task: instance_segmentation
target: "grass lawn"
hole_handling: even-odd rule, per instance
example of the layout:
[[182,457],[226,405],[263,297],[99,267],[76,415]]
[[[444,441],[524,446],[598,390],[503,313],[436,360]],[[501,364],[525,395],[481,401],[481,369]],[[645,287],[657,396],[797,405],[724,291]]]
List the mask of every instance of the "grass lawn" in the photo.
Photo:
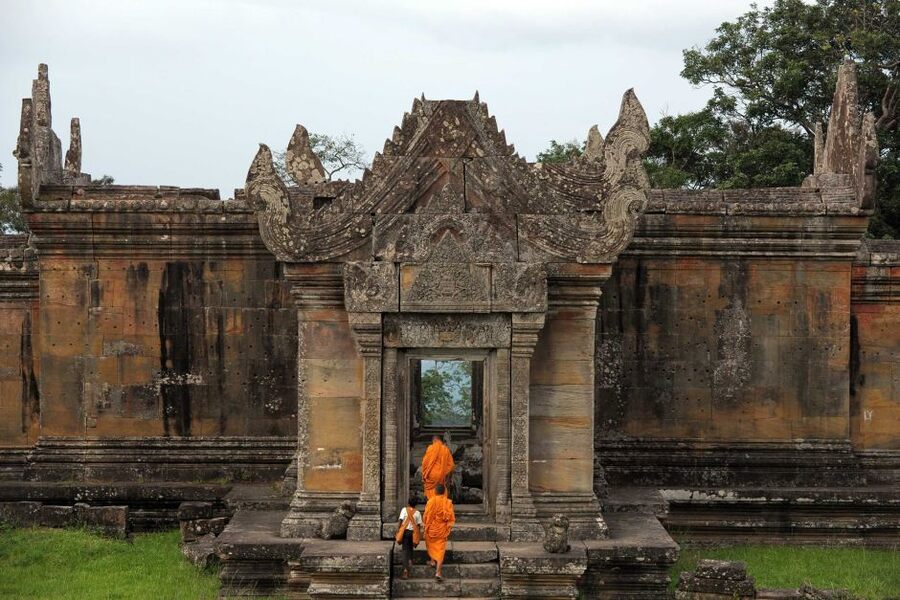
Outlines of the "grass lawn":
[[824,589],[843,588],[870,600],[881,600],[900,596],[900,550],[877,550],[837,547],[764,546],[755,545],[707,549],[682,549],[679,559],[671,572],[673,590],[680,572],[693,570],[699,559],[706,558],[743,561],[747,563],[749,572],[756,580],[757,588],[797,588],[805,582]]
[[217,573],[200,570],[183,558],[179,548],[180,536],[178,531],[134,535],[132,541],[110,540],[82,530],[36,529],[0,529],[0,598],[64,600],[111,599],[215,599],[219,588]]

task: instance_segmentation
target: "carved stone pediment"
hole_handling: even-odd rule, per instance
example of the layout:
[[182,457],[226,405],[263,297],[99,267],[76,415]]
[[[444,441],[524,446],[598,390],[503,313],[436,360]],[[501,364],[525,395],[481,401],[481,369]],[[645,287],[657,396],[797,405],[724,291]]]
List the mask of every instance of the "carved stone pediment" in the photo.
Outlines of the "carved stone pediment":
[[417,99],[361,179],[351,183],[319,182],[320,167],[309,146],[305,129],[298,128],[291,145],[291,169],[305,178],[300,188],[290,188],[277,176],[269,149],[262,145],[247,175],[246,196],[258,213],[262,238],[279,260],[290,262],[324,262],[373,261],[424,263],[611,262],[632,238],[635,221],[646,205],[649,184],[640,159],[649,144],[649,128],[645,114],[632,90],[623,97],[619,118],[604,140],[595,127],[591,129],[584,156],[559,164],[530,163],[516,154],[485,105],[477,97],[470,101]]

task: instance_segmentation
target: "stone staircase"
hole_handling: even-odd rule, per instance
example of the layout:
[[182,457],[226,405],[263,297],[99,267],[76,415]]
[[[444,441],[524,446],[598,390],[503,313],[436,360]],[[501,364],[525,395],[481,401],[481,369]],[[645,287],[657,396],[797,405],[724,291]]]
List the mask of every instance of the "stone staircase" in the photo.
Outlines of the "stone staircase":
[[445,562],[442,570],[443,582],[437,582],[434,577],[434,569],[426,564],[429,559],[423,543],[414,551],[414,565],[409,575],[409,579],[402,579],[401,552],[395,552],[392,568],[392,598],[460,598],[477,599],[498,598],[500,593],[499,553],[496,544],[491,541],[460,541],[450,540],[448,544]]

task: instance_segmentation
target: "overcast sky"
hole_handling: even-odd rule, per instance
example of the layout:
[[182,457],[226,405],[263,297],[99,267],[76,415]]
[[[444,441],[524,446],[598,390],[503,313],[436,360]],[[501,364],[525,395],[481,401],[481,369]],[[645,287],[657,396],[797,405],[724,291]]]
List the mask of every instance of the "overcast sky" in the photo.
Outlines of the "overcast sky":
[[683,48],[705,44],[719,24],[749,10],[749,0],[222,0],[0,0],[3,28],[0,45],[0,185],[14,186],[14,149],[22,97],[27,96],[39,62],[49,63],[54,126],[67,148],[69,117],[80,116],[84,148],[83,170],[97,176],[110,173],[118,183],[220,188],[224,198],[242,185],[259,141],[282,150],[298,122],[319,133],[353,133],[371,157],[421,92],[428,98],[471,98],[476,88],[520,153],[531,159],[553,139],[583,138],[594,122],[605,133],[615,119],[622,93],[633,86],[650,119],[702,107],[711,91],[693,88],[679,77]]

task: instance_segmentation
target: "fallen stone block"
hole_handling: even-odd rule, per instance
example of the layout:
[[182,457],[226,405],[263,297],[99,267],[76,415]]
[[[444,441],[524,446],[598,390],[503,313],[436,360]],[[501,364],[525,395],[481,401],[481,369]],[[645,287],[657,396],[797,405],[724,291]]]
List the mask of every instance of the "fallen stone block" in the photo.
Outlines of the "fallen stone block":
[[182,544],[182,554],[195,565],[202,568],[206,568],[218,564],[219,559],[216,550],[216,536],[212,534],[207,534],[193,541]]

